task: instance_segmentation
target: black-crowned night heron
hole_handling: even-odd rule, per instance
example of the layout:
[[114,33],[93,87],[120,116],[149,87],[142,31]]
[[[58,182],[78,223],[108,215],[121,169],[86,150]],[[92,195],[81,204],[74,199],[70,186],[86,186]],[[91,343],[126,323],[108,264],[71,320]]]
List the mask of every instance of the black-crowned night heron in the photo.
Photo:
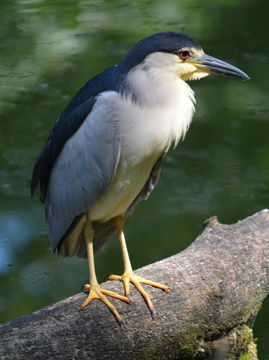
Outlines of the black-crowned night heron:
[[[165,290],[169,287],[141,278],[134,274],[128,254],[123,231],[124,221],[140,200],[147,198],[157,183],[162,160],[170,147],[176,145],[184,136],[191,122],[195,105],[194,93],[185,81],[201,79],[212,73],[225,74],[248,79],[246,74],[234,66],[205,54],[198,42],[183,34],[171,32],[163,32],[146,37],[134,46],[118,66],[114,66],[102,72],[86,83],[78,92],[61,115],[37,159],[33,172],[31,188],[32,192],[40,182],[41,201],[45,202],[46,217],[52,248],[63,256],[76,256],[88,258],[89,266],[89,283],[83,287],[90,292],[82,305],[83,309],[95,298],[101,299],[113,313],[120,323],[121,317],[106,295],[128,302],[130,290],[129,283],[133,283],[144,298],[152,313],[153,307],[149,296],[140,283],[148,284]],[[122,276],[112,275],[108,278],[124,281],[125,296],[101,288],[96,278],[94,262],[94,252],[101,248],[114,231],[117,232],[123,258],[124,271]]]

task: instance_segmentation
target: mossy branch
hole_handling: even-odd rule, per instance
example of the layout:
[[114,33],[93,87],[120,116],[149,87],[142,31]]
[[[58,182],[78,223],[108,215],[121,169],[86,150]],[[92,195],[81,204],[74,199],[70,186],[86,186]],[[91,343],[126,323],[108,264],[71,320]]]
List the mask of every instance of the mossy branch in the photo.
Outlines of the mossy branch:
[[[153,321],[140,295],[134,289],[132,293],[132,304],[130,305],[111,299],[125,320],[124,326],[120,328],[113,316],[101,302],[97,301],[92,302],[87,310],[81,312],[78,308],[86,295],[79,294],[31,314],[0,326],[0,359],[10,360],[25,359],[51,359],[55,360],[88,359],[118,359],[231,359],[256,359],[256,350],[251,331],[246,325],[255,317],[269,290],[269,210],[264,210],[232,225],[221,225],[215,217],[208,220],[202,233],[185,251],[166,259],[137,270],[139,275],[168,285],[171,289],[166,293],[154,288],[148,288],[157,314]],[[122,293],[122,285],[114,282],[104,284],[105,288]]]

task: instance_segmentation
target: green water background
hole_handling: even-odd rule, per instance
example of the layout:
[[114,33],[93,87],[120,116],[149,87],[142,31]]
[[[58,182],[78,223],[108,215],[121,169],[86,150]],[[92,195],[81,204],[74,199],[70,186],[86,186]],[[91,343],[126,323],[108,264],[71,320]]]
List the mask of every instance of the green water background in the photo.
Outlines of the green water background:
[[[268,78],[268,23],[269,3],[265,1],[222,0],[202,2],[198,0],[138,1],[109,0],[89,1],[1,0],[0,5],[0,283],[0,321],[7,321],[79,292],[82,284],[87,281],[87,265],[83,260],[59,258],[50,251],[42,207],[37,196],[31,200],[29,190],[32,167],[36,156],[58,116],[77,90],[93,75],[120,61],[128,49],[139,39],[154,32],[168,30],[187,32],[198,40],[207,53],[237,65],[252,77],[248,82],[221,76],[214,76],[190,84],[195,91],[197,102],[195,119],[184,141],[164,161],[160,183],[148,201],[140,204],[126,226],[126,234],[134,269],[176,253],[188,246],[201,231],[203,221],[215,214],[222,223],[232,223],[268,206],[269,161]],[[117,241],[113,238],[96,257],[97,271],[101,282],[107,273],[119,273],[123,270]],[[260,359],[269,359],[269,344],[268,304],[264,304],[255,324],[255,335],[258,339]]]

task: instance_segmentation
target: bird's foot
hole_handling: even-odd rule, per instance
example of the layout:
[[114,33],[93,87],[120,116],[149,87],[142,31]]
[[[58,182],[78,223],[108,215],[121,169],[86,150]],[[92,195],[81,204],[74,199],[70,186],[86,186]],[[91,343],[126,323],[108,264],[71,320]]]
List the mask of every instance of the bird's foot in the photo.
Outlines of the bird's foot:
[[122,276],[116,275],[111,275],[107,278],[110,280],[119,280],[123,282],[125,290],[125,294],[127,298],[128,297],[130,293],[130,283],[132,283],[137,289],[143,297],[153,317],[154,311],[153,306],[149,295],[144,289],[141,284],[142,283],[148,285],[150,285],[161,289],[166,292],[169,288],[167,286],[148,280],[136,275],[132,272],[125,272]]
[[122,319],[115,307],[107,298],[106,295],[109,296],[116,298],[127,303],[130,303],[130,301],[127,297],[123,296],[111,291],[103,289],[99,284],[93,284],[91,285],[87,284],[83,286],[84,290],[89,292],[87,297],[81,306],[81,309],[85,309],[93,299],[100,299],[109,309],[113,314],[119,323],[122,324]]

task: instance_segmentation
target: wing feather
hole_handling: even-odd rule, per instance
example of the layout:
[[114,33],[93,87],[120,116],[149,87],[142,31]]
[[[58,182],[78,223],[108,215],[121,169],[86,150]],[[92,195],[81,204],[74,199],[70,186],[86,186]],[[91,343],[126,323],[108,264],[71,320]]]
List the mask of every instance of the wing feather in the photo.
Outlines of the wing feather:
[[118,162],[120,151],[116,124],[109,108],[105,114],[100,114],[97,106],[102,93],[118,91],[117,76],[117,67],[113,66],[94,77],[83,86],[68,105],[56,123],[37,159],[33,170],[31,186],[31,194],[40,183],[40,195],[41,201],[45,202],[46,214],[51,242],[53,249],[59,248],[65,237],[72,231],[83,215],[94,202],[108,187],[113,177]]
[[46,215],[52,247],[55,250],[57,246],[76,218],[91,208],[98,198],[105,192],[112,181],[114,174],[118,164],[120,153],[120,141],[117,123],[117,119],[114,115],[113,100],[109,99],[117,96],[117,92],[105,92],[98,97],[90,113],[86,118],[83,123],[73,136],[68,139],[56,161],[52,170],[45,203]]
[[45,202],[48,185],[49,185],[50,177],[53,167],[66,142],[79,128],[83,123],[87,116],[91,111],[96,101],[96,97],[102,92],[110,90],[116,90],[118,86],[116,79],[117,67],[113,66],[99,74],[87,82],[77,93],[60,116],[49,136],[45,145],[38,156],[32,173],[31,192],[33,194],[39,182],[40,184],[40,197],[42,202]]

